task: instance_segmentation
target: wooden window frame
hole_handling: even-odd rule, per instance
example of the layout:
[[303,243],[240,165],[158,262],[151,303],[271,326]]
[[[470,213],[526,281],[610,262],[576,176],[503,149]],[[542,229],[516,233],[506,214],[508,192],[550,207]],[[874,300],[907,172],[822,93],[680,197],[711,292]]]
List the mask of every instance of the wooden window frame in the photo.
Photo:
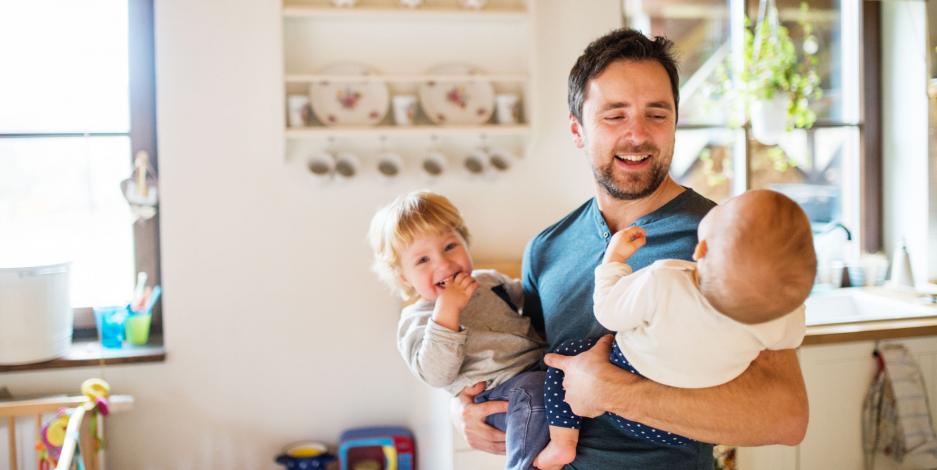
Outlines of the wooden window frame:
[[[84,137],[129,136],[131,151],[127,158],[132,162],[137,151],[144,150],[149,154],[152,166],[158,173],[158,161],[156,129],[155,72],[153,0],[128,0],[128,54],[130,129],[128,133],[105,132],[101,133],[38,133],[0,134],[0,138]],[[159,210],[150,220],[136,222],[133,226],[135,272],[143,271],[148,274],[148,285],[161,284],[159,229]],[[74,308],[75,340],[97,336],[91,306]],[[162,298],[154,306],[151,334],[158,336],[162,334]]]
[[[880,2],[867,0],[843,0],[842,1],[860,1],[859,23],[860,49],[859,53],[861,80],[859,95],[860,116],[858,123],[820,122],[815,124],[814,128],[847,127],[856,128],[859,132],[860,203],[859,226],[855,228],[861,236],[863,251],[873,253],[883,250],[883,194],[882,190],[881,57],[881,23]],[[751,179],[750,170],[752,150],[751,145],[751,126],[746,122],[741,128],[744,132],[745,164],[743,178],[745,189],[750,189]],[[758,10],[758,0],[729,1],[730,16],[733,8],[744,8],[746,13]],[[725,129],[729,127],[714,125],[678,125],[676,130],[708,129]]]

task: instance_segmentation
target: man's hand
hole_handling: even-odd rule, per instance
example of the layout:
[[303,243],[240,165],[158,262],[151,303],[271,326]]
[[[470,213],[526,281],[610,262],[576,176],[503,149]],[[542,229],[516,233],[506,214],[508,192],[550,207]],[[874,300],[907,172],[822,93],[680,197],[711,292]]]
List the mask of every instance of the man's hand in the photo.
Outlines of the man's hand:
[[640,377],[622,370],[609,362],[609,358],[613,336],[607,335],[599,339],[591,349],[575,356],[567,356],[555,353],[546,355],[544,361],[549,366],[563,370],[564,374],[563,387],[566,393],[565,401],[569,404],[575,414],[586,417],[596,417],[609,410],[606,399],[627,392],[619,386],[641,381]]
[[456,428],[460,431],[471,448],[494,454],[505,455],[505,433],[487,424],[484,419],[489,415],[506,412],[508,407],[507,401],[491,401],[475,404],[474,397],[485,390],[485,382],[480,382],[464,390],[450,401],[450,410],[451,418]]
[[614,262],[625,262],[639,249],[645,245],[646,241],[646,232],[641,228],[637,226],[632,226],[615,233],[612,237],[607,248],[603,259],[603,263]]

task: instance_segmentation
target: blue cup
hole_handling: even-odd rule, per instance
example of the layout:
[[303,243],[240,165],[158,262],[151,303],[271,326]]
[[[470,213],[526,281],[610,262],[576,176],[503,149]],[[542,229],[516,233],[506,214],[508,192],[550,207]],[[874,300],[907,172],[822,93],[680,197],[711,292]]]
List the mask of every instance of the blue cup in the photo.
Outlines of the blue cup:
[[129,306],[122,306],[94,307],[93,310],[101,344],[104,348],[121,348],[125,337],[125,324],[126,320],[129,315]]

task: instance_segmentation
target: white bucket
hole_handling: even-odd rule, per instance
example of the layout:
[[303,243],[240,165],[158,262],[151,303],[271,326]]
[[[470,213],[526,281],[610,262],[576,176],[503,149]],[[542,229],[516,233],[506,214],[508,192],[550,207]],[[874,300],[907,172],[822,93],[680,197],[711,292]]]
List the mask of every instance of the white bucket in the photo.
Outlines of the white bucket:
[[21,267],[0,267],[0,365],[14,365],[46,361],[64,356],[72,345],[73,315],[69,297],[69,262]]

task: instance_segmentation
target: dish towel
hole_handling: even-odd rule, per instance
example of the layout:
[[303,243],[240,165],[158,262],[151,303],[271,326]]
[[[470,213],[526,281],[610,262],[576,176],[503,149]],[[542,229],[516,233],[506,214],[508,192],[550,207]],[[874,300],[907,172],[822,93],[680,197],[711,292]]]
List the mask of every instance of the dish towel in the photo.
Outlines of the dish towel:
[[909,468],[937,468],[937,438],[932,426],[925,385],[918,365],[905,347],[899,344],[887,344],[874,351],[878,366],[874,379],[865,397],[862,417],[863,447],[865,454],[865,470],[873,470],[876,453],[881,452]]

